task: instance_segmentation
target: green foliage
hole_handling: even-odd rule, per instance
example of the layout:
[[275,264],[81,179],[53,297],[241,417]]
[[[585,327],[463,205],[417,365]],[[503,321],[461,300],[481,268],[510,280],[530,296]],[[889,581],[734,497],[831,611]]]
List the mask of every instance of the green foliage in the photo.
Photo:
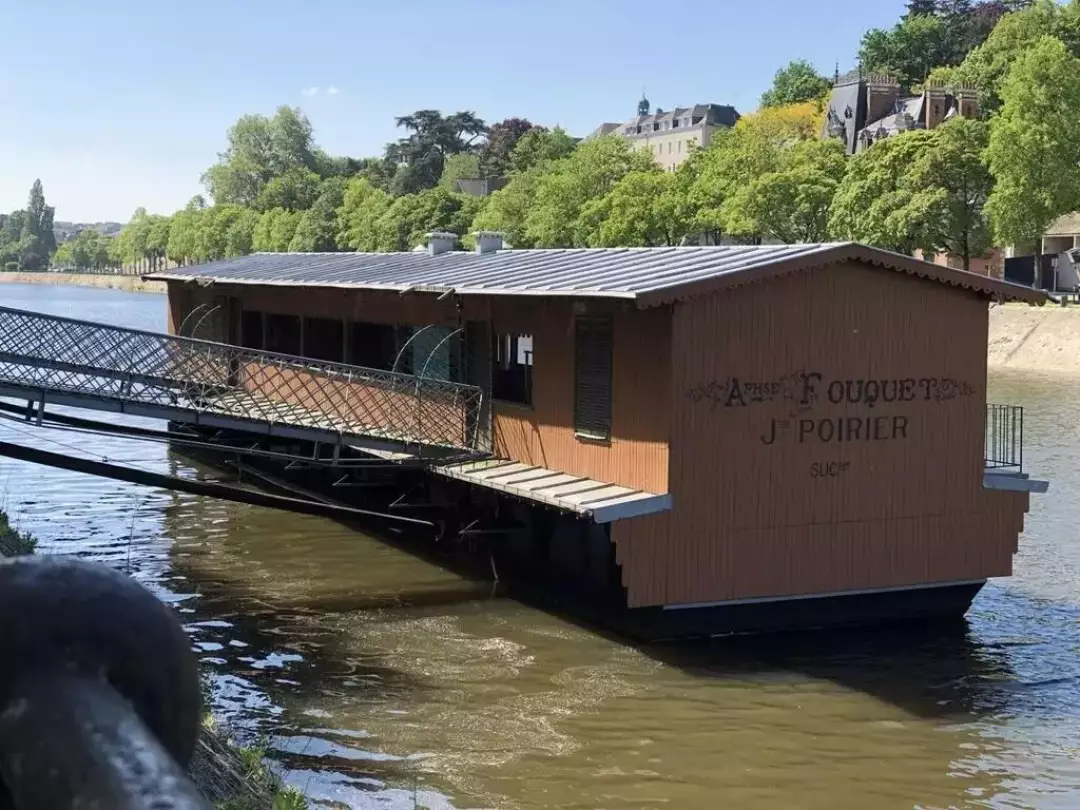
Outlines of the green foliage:
[[1039,0],[1029,7],[1003,16],[982,44],[970,52],[950,78],[957,82],[970,83],[980,90],[983,113],[993,113],[1000,107],[1002,86],[1013,64],[1043,37],[1052,36],[1061,40],[1073,56],[1080,56],[1080,2],[1073,0],[1062,6],[1051,0]]
[[927,240],[935,250],[961,257],[964,269],[969,269],[971,259],[984,255],[991,243],[985,207],[994,182],[983,157],[989,141],[988,127],[984,121],[954,118],[934,130],[932,144],[916,157],[905,177],[905,182],[923,201],[915,203],[929,212],[928,221],[919,228],[927,234]]
[[420,110],[409,115],[396,118],[397,125],[410,133],[406,137],[386,146],[385,159],[400,166],[394,177],[391,187],[396,195],[409,194],[431,188],[438,184],[448,156],[459,153],[475,151],[475,140],[487,132],[485,123],[472,112],[459,112],[445,117],[437,110]]
[[299,224],[303,216],[302,212],[287,210],[283,208],[275,208],[263,213],[260,217],[253,231],[252,240],[252,252],[283,252],[287,251]]
[[[433,231],[451,232],[464,236],[482,204],[478,198],[452,192],[440,187],[396,198],[374,224],[375,239],[373,247],[379,251],[406,251],[422,243],[426,233]],[[360,249],[368,248],[368,244],[360,243]]]
[[386,192],[373,186],[365,177],[358,175],[349,181],[344,194],[342,204],[338,211],[339,244],[350,249],[367,252],[373,252],[379,249],[377,226],[379,220],[391,206],[392,200]]
[[904,86],[910,86],[925,80],[934,67],[954,63],[950,57],[949,31],[945,21],[936,16],[919,15],[904,18],[890,30],[872,29],[865,34],[860,47],[859,58],[865,71],[892,75]]
[[124,227],[116,238],[118,256],[123,263],[131,263],[148,259],[155,268],[158,262],[166,257],[171,226],[170,218],[158,215],[148,215],[144,208],[138,208],[128,225]]
[[57,247],[53,230],[54,209],[46,204],[41,181],[36,179],[30,191],[27,208],[13,212],[9,215],[0,215],[0,266],[9,267],[14,265],[14,269],[30,271],[44,270]]
[[474,153],[458,153],[447,158],[445,162],[439,185],[451,191],[456,190],[456,181],[464,179],[473,179],[481,177],[480,156]]
[[35,539],[28,532],[21,532],[12,526],[6,513],[0,509],[0,558],[28,555],[34,553],[37,544]]
[[509,169],[511,173],[523,173],[535,167],[541,167],[570,156],[576,148],[576,141],[560,128],[549,130],[537,127],[521,135],[511,152],[509,160]]
[[337,238],[338,232],[338,209],[341,207],[347,181],[340,177],[333,177],[323,181],[318,199],[303,215],[296,227],[293,237],[289,245],[289,251],[317,252],[338,250]]
[[632,150],[627,141],[615,135],[608,135],[582,144],[568,157],[551,165],[550,170],[541,174],[536,185],[533,203],[526,216],[525,229],[529,240],[539,247],[565,247],[582,246],[586,243],[579,218],[586,205],[610,192],[622,177],[633,171],[648,171],[656,168],[651,156],[644,151]]
[[1002,109],[991,124],[987,161],[996,183],[987,205],[995,236],[1001,244],[1029,244],[1036,241],[1057,217],[1080,207],[1080,85],[1080,60],[1073,56],[1061,40],[1048,36],[1040,39],[1017,58],[1001,88]]
[[535,243],[526,228],[526,219],[535,201],[537,185],[543,172],[539,169],[530,169],[523,172],[515,174],[507,185],[489,197],[486,204],[473,222],[472,230],[490,230],[503,232],[506,245],[521,249],[535,247]]
[[762,95],[760,102],[763,107],[773,107],[782,106],[819,99],[826,95],[831,87],[830,81],[816,72],[812,65],[804,60],[792,60],[788,65],[776,72],[771,88]]
[[220,154],[218,162],[204,173],[203,181],[216,204],[256,206],[264,186],[275,178],[279,178],[292,171],[315,171],[317,164],[310,121],[297,109],[282,105],[271,119],[261,115],[244,115],[228,132],[228,146],[225,152]]
[[53,265],[59,268],[87,272],[93,271],[98,272],[106,270],[120,263],[122,257],[117,240],[105,236],[92,228],[86,228],[77,234],[75,238],[60,245],[53,257]]
[[932,239],[926,232],[925,198],[919,197],[905,180],[907,172],[923,151],[931,147],[934,138],[933,131],[917,130],[896,135],[876,143],[870,148],[849,159],[846,173],[833,200],[830,221],[830,231],[837,239],[857,241],[908,254],[919,248],[932,249]]
[[259,193],[255,206],[260,212],[276,208],[282,208],[292,211],[302,211],[311,207],[319,196],[321,179],[318,173],[304,169],[291,169],[284,174],[273,178],[266,182]]
[[579,229],[586,244],[591,247],[639,246],[643,247],[676,245],[685,234],[674,215],[675,202],[672,192],[675,185],[675,174],[661,171],[658,166],[648,170],[637,170],[626,173],[605,196],[590,201],[583,207]]
[[492,125],[488,130],[486,141],[480,151],[479,169],[482,173],[475,176],[492,177],[503,176],[509,173],[512,167],[511,159],[513,152],[522,136],[536,128],[529,120],[518,118],[509,118]]
[[827,237],[830,207],[845,170],[844,147],[837,141],[808,140],[795,143],[781,150],[776,157],[774,170],[760,173],[733,190],[724,201],[721,212],[724,228],[728,234],[746,239],[768,239],[788,243],[824,241]]

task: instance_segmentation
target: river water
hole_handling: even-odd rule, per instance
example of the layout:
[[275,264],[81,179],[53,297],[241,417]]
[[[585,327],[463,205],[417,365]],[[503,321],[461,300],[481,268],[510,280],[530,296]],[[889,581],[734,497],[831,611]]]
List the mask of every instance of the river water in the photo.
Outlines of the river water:
[[[80,555],[127,570],[181,612],[213,683],[213,710],[247,740],[263,740],[289,782],[304,790],[319,808],[719,808],[1074,808],[1080,805],[1080,557],[1071,498],[1080,480],[1080,441],[1074,432],[1080,378],[992,373],[991,401],[1024,404],[1027,469],[1053,481],[1049,494],[1035,497],[1012,577],[986,586],[969,615],[966,628],[935,636],[882,632],[641,648],[495,594],[491,590],[331,521],[152,489],[0,459],[0,501],[19,526],[38,536],[41,552]],[[65,287],[3,285],[0,304],[156,330],[165,328],[164,296]],[[190,476],[213,475],[158,444],[38,428],[0,419],[0,439]]]

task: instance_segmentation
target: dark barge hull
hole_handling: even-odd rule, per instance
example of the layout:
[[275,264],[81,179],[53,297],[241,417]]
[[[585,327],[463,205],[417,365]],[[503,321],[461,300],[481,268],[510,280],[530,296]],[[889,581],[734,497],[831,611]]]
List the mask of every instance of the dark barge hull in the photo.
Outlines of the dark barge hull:
[[[564,616],[612,630],[624,637],[642,642],[748,634],[779,633],[831,628],[920,623],[938,626],[959,622],[986,581],[967,582],[853,593],[754,600],[718,604],[627,609],[622,576],[606,526],[597,525],[561,511],[413,469],[402,469],[391,488],[339,489],[332,482],[341,473],[334,468],[289,470],[279,461],[246,458],[244,465],[271,473],[261,481],[245,475],[248,484],[273,491],[287,484],[308,497],[327,497],[347,508],[394,512],[402,491],[414,492],[404,513],[432,520],[440,535],[431,530],[387,532],[378,522],[346,521],[392,545],[448,566],[473,579],[498,579],[500,594]],[[199,452],[182,446],[178,451],[212,467],[236,471],[227,453],[204,448]],[[512,527],[505,533],[487,528],[478,539],[454,541],[456,530],[472,525]],[[181,428],[190,435],[191,426],[170,425],[170,430]]]

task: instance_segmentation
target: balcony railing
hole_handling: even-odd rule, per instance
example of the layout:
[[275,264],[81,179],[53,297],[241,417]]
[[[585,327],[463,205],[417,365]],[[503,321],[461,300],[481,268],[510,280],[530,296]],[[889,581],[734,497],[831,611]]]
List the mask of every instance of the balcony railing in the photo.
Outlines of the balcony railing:
[[1023,468],[1023,407],[1014,405],[987,404],[986,409],[985,442],[985,467],[989,469],[1022,472]]

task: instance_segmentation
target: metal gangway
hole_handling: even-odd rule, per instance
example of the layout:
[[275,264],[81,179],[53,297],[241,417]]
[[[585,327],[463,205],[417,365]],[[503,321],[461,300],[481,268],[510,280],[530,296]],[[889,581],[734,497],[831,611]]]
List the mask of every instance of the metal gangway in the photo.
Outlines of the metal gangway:
[[435,458],[485,453],[487,431],[481,430],[482,390],[476,386],[415,375],[328,362],[188,338],[0,307],[0,396],[36,403],[40,415],[46,403],[162,419],[188,424],[389,453]]

